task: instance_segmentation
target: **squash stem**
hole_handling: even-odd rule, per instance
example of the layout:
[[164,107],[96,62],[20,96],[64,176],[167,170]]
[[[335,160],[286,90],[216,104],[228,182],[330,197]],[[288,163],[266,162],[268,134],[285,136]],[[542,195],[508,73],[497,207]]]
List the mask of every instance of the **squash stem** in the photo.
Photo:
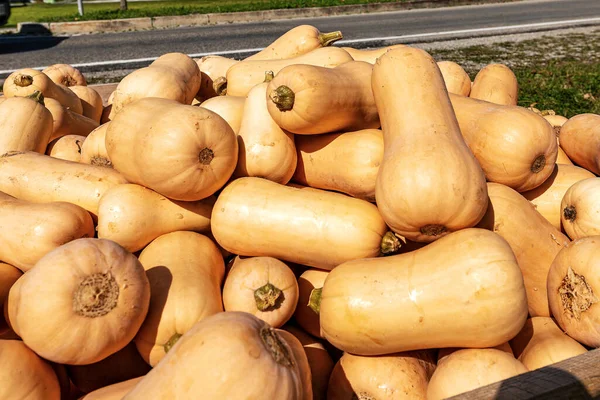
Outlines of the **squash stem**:
[[254,291],[254,296],[257,308],[261,311],[267,311],[272,308],[276,306],[278,301],[282,295],[282,291],[270,283],[268,283],[263,286],[259,288]]
[[26,87],[32,85],[33,81],[33,77],[29,75],[21,74],[17,74],[14,78],[13,83],[17,86],[22,87]]
[[163,348],[166,354],[167,353],[168,353],[170,349],[174,346],[181,337],[182,335],[178,333],[174,333],[164,345]]
[[281,111],[288,111],[293,109],[295,99],[295,95],[293,91],[288,87],[283,85],[278,87],[269,94],[269,97],[277,107]]
[[41,104],[41,105],[45,105],[44,101],[44,97],[42,93],[39,91],[34,91],[31,95],[27,96],[26,97],[35,101]]
[[381,243],[380,250],[382,255],[385,256],[396,254],[400,250],[402,243],[396,235],[393,232],[389,231],[383,236]]
[[576,220],[577,212],[575,207],[571,205],[564,208],[563,213],[564,218],[572,222]]
[[274,75],[273,71],[266,71],[265,73],[265,77],[264,82],[269,82],[273,80],[274,79]]
[[318,315],[319,315],[320,311],[321,298],[322,294],[322,287],[320,288],[316,288],[312,290],[309,297],[309,301],[307,305]]
[[319,34],[319,39],[323,47],[325,47],[329,46],[335,42],[344,38],[341,31],[335,31],[333,32],[323,33]]
[[215,92],[218,96],[223,96],[227,94],[227,79],[224,77],[219,77],[213,81],[213,88]]
[[275,329],[265,326],[260,331],[260,337],[265,347],[270,353],[273,358],[277,363],[286,367],[290,367],[294,366],[294,361],[286,344],[277,333]]

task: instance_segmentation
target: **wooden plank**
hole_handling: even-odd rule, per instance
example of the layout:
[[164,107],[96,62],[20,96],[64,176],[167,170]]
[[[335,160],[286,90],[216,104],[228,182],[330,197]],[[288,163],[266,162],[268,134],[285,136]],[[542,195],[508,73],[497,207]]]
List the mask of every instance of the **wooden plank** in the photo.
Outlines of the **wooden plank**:
[[465,393],[452,397],[451,400],[463,400],[490,399],[501,400],[564,399],[593,399],[600,398],[600,348],[576,357],[496,383]]
[[108,98],[112,92],[116,89],[118,83],[111,83],[109,84],[101,84],[89,85],[89,86],[97,91],[100,95],[102,97],[103,103],[106,106]]

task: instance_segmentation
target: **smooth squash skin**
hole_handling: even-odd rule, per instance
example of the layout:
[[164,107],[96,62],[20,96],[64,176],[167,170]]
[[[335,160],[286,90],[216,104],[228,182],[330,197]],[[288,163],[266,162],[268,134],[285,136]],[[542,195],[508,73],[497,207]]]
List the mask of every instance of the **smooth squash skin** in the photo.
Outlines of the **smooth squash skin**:
[[0,154],[4,154],[10,151],[34,151],[40,153],[44,153],[52,135],[53,125],[53,121],[51,113],[45,108],[43,98],[39,92],[31,98],[20,97],[8,98],[4,101],[0,103]]
[[328,68],[310,65],[291,65],[282,69],[269,84],[266,91],[268,111],[273,119],[281,128],[297,134],[319,134],[340,131],[350,131],[363,129],[376,128],[380,126],[378,113],[371,86],[372,65],[364,62],[352,61],[333,68]]
[[324,283],[330,271],[312,269],[308,269],[302,273],[298,279],[299,295],[298,304],[296,308],[294,316],[295,320],[303,330],[316,337],[320,337],[321,333],[319,315],[319,296]]
[[309,266],[329,270],[346,261],[379,255],[383,238],[386,233],[387,228],[376,207],[368,202],[340,194],[309,188],[300,188],[281,185],[261,178],[247,177],[232,181],[220,194],[214,206],[211,221],[212,233],[219,244],[231,253],[246,256],[268,256]]
[[141,381],[143,377],[140,377],[132,379],[126,381],[110,385],[99,389],[89,393],[79,399],[80,400],[122,400],[125,396],[128,393]]
[[49,143],[46,151],[46,155],[60,159],[75,162],[80,162],[81,158],[81,152],[83,144],[86,138],[85,136],[73,135],[67,135],[56,139]]
[[[10,289],[14,284],[23,274],[19,269],[11,265],[4,263],[0,263],[0,310],[4,310],[4,305],[8,297]],[[7,322],[4,317],[3,313],[0,312],[0,334],[3,334],[9,331],[9,327]]]
[[435,359],[425,351],[390,354],[385,356],[371,357],[360,356],[344,353],[332,372],[328,389],[327,400],[351,400],[358,399],[362,400],[379,399],[400,400],[407,399],[422,400],[426,399],[428,383],[436,367]]
[[514,348],[515,354],[529,371],[544,367],[587,352],[586,348],[567,335],[558,327],[553,319],[548,317],[535,317],[527,320],[526,324],[516,337],[511,340],[511,346]]
[[49,363],[38,356],[31,350],[21,340],[0,340],[0,383],[0,398],[5,399],[30,399],[61,400],[61,393],[59,383],[56,375]]
[[483,172],[463,139],[450,102],[441,73],[432,57],[423,50],[407,47],[389,51],[378,59],[373,69],[372,86],[382,125],[384,148],[384,154],[376,181],[376,201],[382,216],[392,230],[408,239],[419,242],[431,242],[451,232],[476,225],[485,213],[487,205],[485,178]]
[[43,358],[60,364],[83,365],[98,362],[126,346],[135,336],[146,316],[150,297],[150,287],[143,268],[135,256],[113,242],[101,239],[76,239],[47,254],[11,288],[8,300],[8,313],[11,326],[18,335],[22,337],[25,344]]
[[194,201],[209,197],[223,186],[231,176],[237,163],[238,147],[236,136],[226,121],[215,113],[204,108],[184,105],[172,100],[153,98],[144,98],[131,104],[111,121],[105,136],[106,149],[115,169],[122,173],[128,181],[148,187],[171,199],[185,201]]
[[230,126],[236,135],[239,133],[242,122],[246,99],[245,97],[231,96],[219,96],[210,98],[202,102],[199,106],[209,110],[221,116]]
[[48,76],[54,83],[62,85],[67,87],[80,86],[87,86],[86,80],[83,74],[77,69],[70,65],[66,64],[54,64],[41,71]]
[[120,173],[109,168],[89,165],[63,160],[32,152],[11,152],[0,156],[0,191],[22,200],[40,203],[63,201],[77,205],[90,212],[94,216],[98,214],[98,203],[104,192],[113,186],[127,182]]
[[558,148],[558,152],[556,162],[556,164],[562,164],[573,165],[573,163],[566,154],[563,149],[559,146]]
[[13,265],[23,271],[28,271],[46,254],[64,244],[78,238],[95,237],[94,225],[90,214],[79,206],[64,202],[40,203],[33,203],[15,198],[0,192],[0,259]]
[[439,61],[437,64],[443,77],[448,93],[451,93],[464,96],[469,96],[472,85],[471,79],[464,69],[457,63],[450,61]]
[[[460,348],[443,348],[439,349],[437,357],[437,365],[439,365],[451,354],[462,349]],[[492,348],[506,352],[512,356],[514,356],[514,353],[508,341],[502,344]]]
[[407,45],[397,44],[399,45],[394,45],[377,49],[368,49],[370,50],[357,49],[350,47],[340,47],[349,53],[355,61],[361,61],[366,62],[374,65],[378,58],[384,54],[389,50],[397,48],[403,48]]
[[183,202],[171,200],[151,190],[139,185],[131,184],[123,184],[114,187],[106,191],[100,201],[98,209],[98,237],[111,240],[119,244],[131,252],[136,252],[140,250],[153,240],[164,234],[177,231],[193,231],[205,233],[210,231],[211,214],[215,200],[213,196],[199,201],[191,202]]
[[60,103],[53,99],[49,98],[44,100],[46,108],[52,113],[53,123],[53,129],[50,137],[50,141],[60,137],[73,134],[74,135],[87,136],[88,134],[99,126],[98,122],[83,115],[78,114],[66,108]]
[[195,97],[198,101],[202,102],[213,97],[227,95],[226,73],[230,67],[239,62],[239,61],[216,55],[210,55],[198,59],[194,59],[198,66],[201,74],[201,81],[199,89]]
[[214,243],[205,236],[192,232],[183,232],[179,231],[162,235],[150,243],[142,252],[139,259],[145,270],[150,283],[151,296],[148,314],[135,339],[135,343],[144,360],[153,367],[159,363],[181,337],[199,321],[223,311],[221,288],[224,275],[224,264],[222,256]]
[[78,96],[81,102],[83,110],[82,111],[83,115],[99,123],[101,119],[103,110],[103,102],[101,97],[99,93],[91,87],[78,85],[76,86],[71,86],[70,89],[73,92]]
[[106,149],[105,139],[108,126],[110,122],[101,125],[92,131],[85,139],[81,148],[81,155],[80,162],[93,165],[112,168],[112,162],[111,162]]
[[488,181],[504,184],[520,192],[531,190],[541,185],[551,175],[557,156],[558,148],[554,132],[549,123],[540,116],[522,107],[500,105],[467,97],[450,94],[450,99],[465,141],[479,162]]
[[564,196],[568,189],[576,183],[585,179],[595,177],[592,173],[582,168],[572,165],[557,164],[553,172],[550,176],[543,184],[532,190],[520,194],[532,203],[537,211],[553,225],[556,229],[561,230],[562,225],[561,220],[561,203]]
[[557,139],[560,145],[560,140],[559,140],[562,127],[568,120],[566,117],[554,114],[548,114],[546,115],[542,115],[544,119],[546,119],[553,127],[555,131]]
[[510,68],[503,64],[489,64],[479,71],[474,80],[469,97],[497,104],[515,106],[517,105],[518,91],[518,83],[515,75]]
[[559,230],[554,227],[522,196],[517,192],[506,186],[494,183],[488,183],[489,205],[486,214],[478,226],[495,232],[501,236],[509,243],[521,269],[527,293],[530,316],[550,316],[547,293],[545,289],[548,272],[554,258],[562,248],[569,243],[569,239]]
[[[527,317],[527,299],[522,275],[514,255],[508,243],[497,234],[483,229],[471,228],[452,233],[416,251],[389,257],[364,259],[347,262],[333,269],[326,279],[321,295],[320,318],[322,336],[337,348],[356,355],[378,355],[422,349],[450,347],[468,347],[477,348],[492,347],[506,342],[519,332]],[[440,290],[439,282],[453,282]]]
[[203,399],[212,400],[249,398],[255,399],[312,400],[311,375],[306,355],[299,341],[292,335],[287,332],[272,328],[265,322],[247,313],[237,312],[223,312],[206,318],[198,323],[182,337],[157,366],[153,368],[123,400],[172,399],[182,399],[195,398],[200,392]]
[[600,115],[587,113],[574,116],[562,125],[560,133],[560,142],[561,146],[569,158],[576,164],[592,172],[597,175],[600,175]]
[[295,142],[298,158],[297,166],[292,180],[306,186],[322,189],[337,191],[371,202],[375,202],[375,186],[377,176],[384,152],[383,136],[381,130],[373,129],[365,129],[360,131],[319,135],[299,135],[295,137]]
[[574,183],[566,192],[562,200],[560,209],[562,225],[565,231],[572,240],[580,239],[584,237],[600,235],[600,205],[598,201],[598,197],[600,193],[600,178],[592,177]]

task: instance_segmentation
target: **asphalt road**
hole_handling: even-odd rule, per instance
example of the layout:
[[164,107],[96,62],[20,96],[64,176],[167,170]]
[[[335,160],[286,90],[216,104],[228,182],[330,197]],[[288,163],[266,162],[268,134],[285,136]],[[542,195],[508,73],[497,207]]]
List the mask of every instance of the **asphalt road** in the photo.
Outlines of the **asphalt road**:
[[282,33],[299,24],[311,24],[323,31],[342,30],[345,41],[337,43],[361,47],[373,47],[390,44],[489,35],[501,33],[505,27],[519,27],[519,31],[551,29],[560,21],[567,21],[560,26],[582,25],[573,21],[586,19],[588,24],[600,24],[600,0],[528,0],[520,2],[418,10],[309,19],[281,20],[257,23],[233,24],[111,34],[100,34],[65,37],[0,37],[0,77],[5,77],[10,70],[28,67],[42,67],[56,63],[87,64],[80,67],[84,71],[102,70],[120,67],[127,65],[137,68],[150,63],[152,59],[168,52],[182,52],[198,56],[206,53],[225,52],[231,57],[245,56],[267,45]]

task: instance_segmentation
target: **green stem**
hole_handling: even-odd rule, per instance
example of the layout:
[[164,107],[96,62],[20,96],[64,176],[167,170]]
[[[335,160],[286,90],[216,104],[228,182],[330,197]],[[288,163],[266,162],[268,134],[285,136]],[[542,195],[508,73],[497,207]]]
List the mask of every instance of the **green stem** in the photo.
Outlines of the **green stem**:
[[171,336],[171,337],[163,346],[165,353],[168,353],[170,349],[174,346],[181,337],[182,335],[178,333],[176,333]]
[[380,250],[382,255],[385,256],[396,254],[401,249],[402,243],[396,235],[396,234],[389,230],[383,237],[381,243]]
[[344,38],[341,31],[335,31],[333,32],[323,33],[319,34],[319,39],[323,47],[329,46],[335,42]]
[[224,77],[219,77],[213,81],[213,88],[215,92],[218,96],[223,96],[227,94],[227,79]]
[[288,87],[283,85],[278,87],[269,94],[269,97],[277,107],[281,111],[288,111],[293,109],[295,99],[295,95],[293,91]]
[[275,306],[278,300],[282,296],[282,291],[270,283],[268,283],[263,286],[259,288],[254,291],[254,296],[257,308],[261,311],[267,311],[271,308]]
[[309,297],[309,301],[307,305],[308,305],[318,316],[320,312],[320,307],[322,295],[322,287],[320,288],[316,288],[312,290]]
[[39,91],[34,91],[31,95],[27,96],[26,97],[31,99],[41,104],[41,105],[45,105],[44,101],[44,97],[42,93]]
[[269,82],[273,80],[274,79],[274,75],[273,71],[266,71],[265,74],[265,78],[264,82]]

